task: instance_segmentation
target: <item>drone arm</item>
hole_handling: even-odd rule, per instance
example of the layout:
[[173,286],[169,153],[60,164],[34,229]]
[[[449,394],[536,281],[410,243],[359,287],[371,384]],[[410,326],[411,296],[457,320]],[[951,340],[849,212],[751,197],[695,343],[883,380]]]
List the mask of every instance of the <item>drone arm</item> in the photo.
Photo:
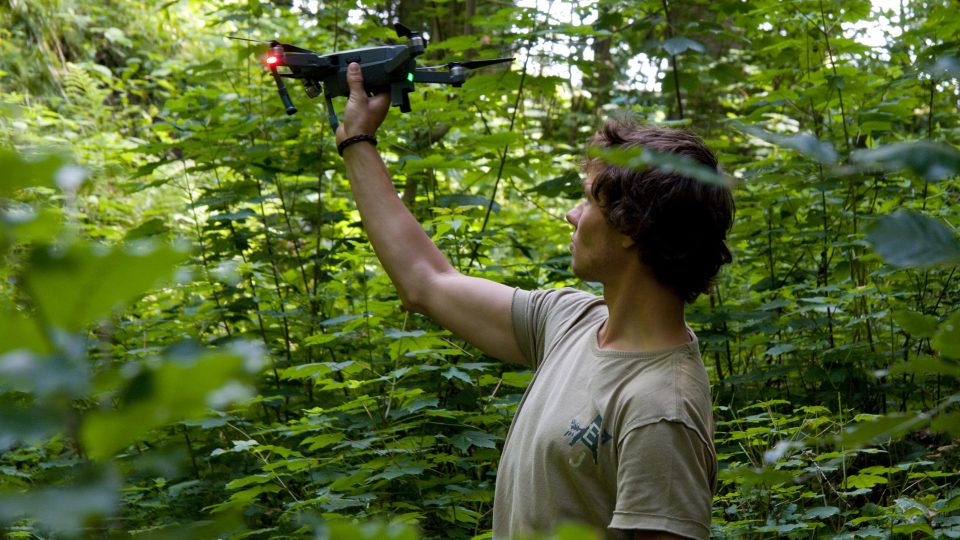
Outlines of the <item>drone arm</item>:
[[463,83],[463,77],[456,77],[452,74],[448,72],[429,71],[418,69],[414,71],[413,83],[433,83],[450,84],[459,82]]

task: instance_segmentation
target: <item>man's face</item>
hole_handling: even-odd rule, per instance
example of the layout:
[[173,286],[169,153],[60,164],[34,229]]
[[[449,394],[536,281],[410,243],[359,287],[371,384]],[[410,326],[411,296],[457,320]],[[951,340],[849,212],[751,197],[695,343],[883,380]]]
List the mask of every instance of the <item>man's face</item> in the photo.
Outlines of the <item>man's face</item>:
[[592,195],[592,177],[588,177],[584,184],[584,199],[566,214],[566,220],[575,227],[570,246],[572,257],[572,267],[574,274],[581,279],[588,281],[604,282],[606,276],[620,268],[620,258],[628,254],[629,238],[618,231],[608,222],[599,203]]

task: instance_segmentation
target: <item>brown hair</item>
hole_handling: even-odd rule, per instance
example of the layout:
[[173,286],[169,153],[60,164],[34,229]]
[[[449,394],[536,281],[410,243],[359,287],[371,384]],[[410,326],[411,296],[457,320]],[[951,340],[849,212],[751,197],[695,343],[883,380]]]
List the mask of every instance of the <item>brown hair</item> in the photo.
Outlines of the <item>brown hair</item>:
[[[733,260],[725,242],[726,234],[732,225],[735,205],[730,188],[724,185],[709,184],[687,176],[653,167],[638,170],[609,164],[597,158],[588,158],[584,163],[584,169],[592,178],[592,195],[600,204],[608,221],[620,232],[631,237],[637,246],[639,256],[652,270],[660,283],[673,289],[687,302],[692,302],[699,294],[707,292],[721,266]],[[716,157],[700,138],[686,130],[637,124],[631,121],[608,119],[597,133],[588,140],[589,145],[602,148],[645,148],[654,152],[680,154],[720,173]]]

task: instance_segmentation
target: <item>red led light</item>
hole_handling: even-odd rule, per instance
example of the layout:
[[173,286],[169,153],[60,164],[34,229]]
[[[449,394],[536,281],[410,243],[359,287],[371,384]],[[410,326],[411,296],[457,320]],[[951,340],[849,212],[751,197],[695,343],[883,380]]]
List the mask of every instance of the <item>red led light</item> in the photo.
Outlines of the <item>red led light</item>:
[[279,58],[275,56],[271,55],[267,55],[265,60],[268,65],[274,65],[278,63],[279,62]]

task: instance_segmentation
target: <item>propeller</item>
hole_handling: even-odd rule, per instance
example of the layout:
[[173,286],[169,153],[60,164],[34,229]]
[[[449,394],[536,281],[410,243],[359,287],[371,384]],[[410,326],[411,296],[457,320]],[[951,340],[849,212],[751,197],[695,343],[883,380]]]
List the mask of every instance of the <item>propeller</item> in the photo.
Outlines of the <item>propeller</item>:
[[248,41],[251,42],[269,44],[273,42],[269,41],[261,40],[237,36],[229,35],[225,36],[231,39]]
[[467,69],[476,69],[490,65],[513,61],[512,57],[508,58],[502,58],[481,60],[465,61],[461,62],[455,61],[444,64],[419,68],[422,69],[439,69],[444,68],[451,69],[455,67],[461,67]]

